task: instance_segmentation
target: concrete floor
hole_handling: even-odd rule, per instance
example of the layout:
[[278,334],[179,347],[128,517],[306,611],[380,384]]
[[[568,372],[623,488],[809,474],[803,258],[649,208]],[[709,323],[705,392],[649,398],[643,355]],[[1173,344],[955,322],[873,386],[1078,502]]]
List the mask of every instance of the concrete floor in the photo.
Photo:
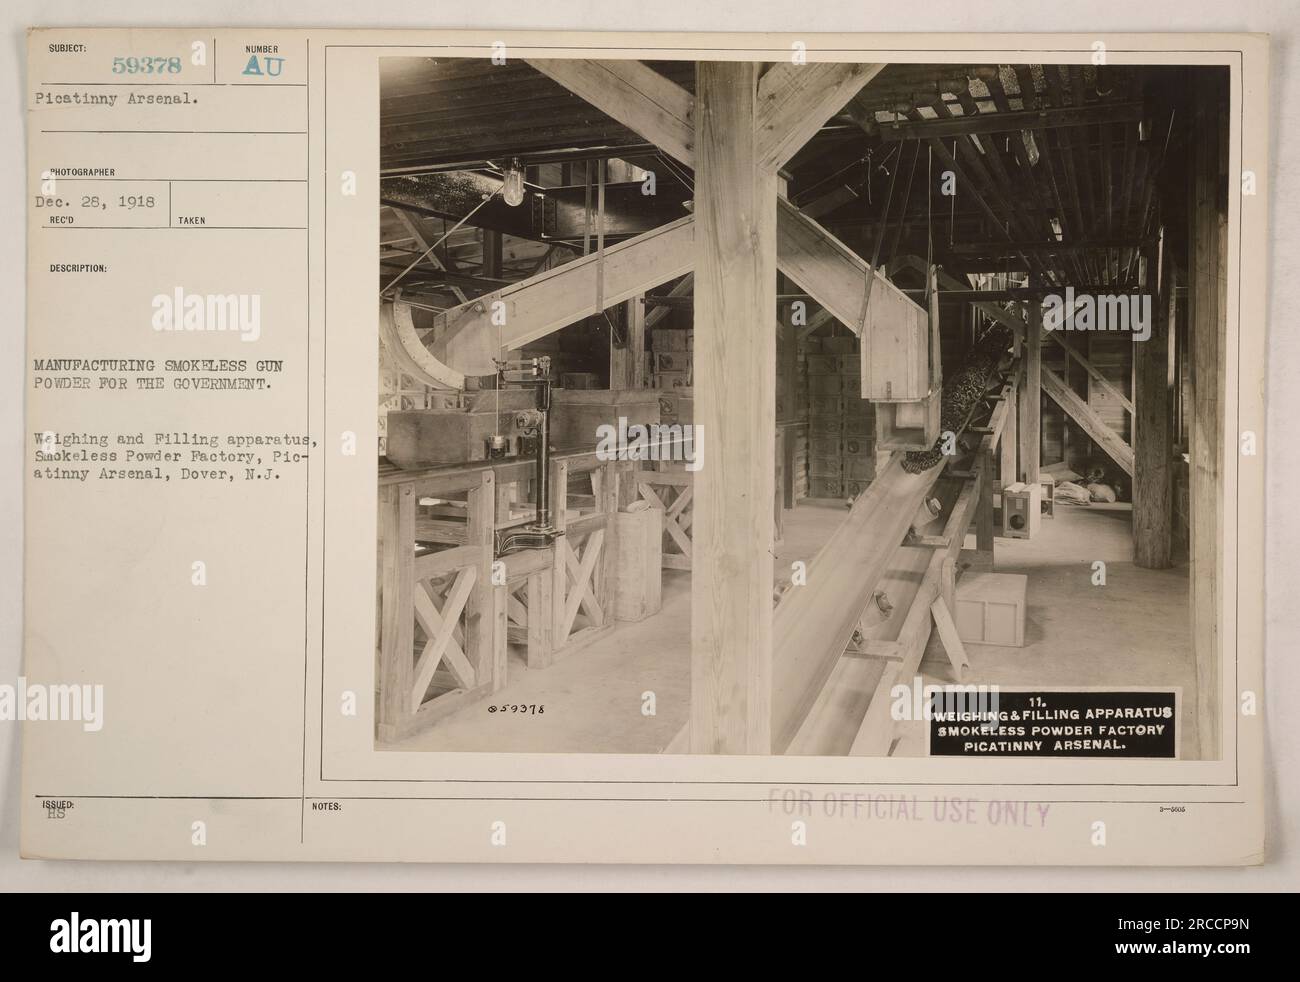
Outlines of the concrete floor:
[[[971,644],[967,649],[970,662],[962,684],[997,684],[1007,687],[1099,686],[1134,687],[1183,687],[1179,728],[1181,749],[1196,747],[1195,669],[1191,654],[1187,565],[1159,571],[1138,568],[1132,563],[1131,505],[1123,504],[1075,506],[1057,504],[1055,518],[1043,521],[1041,533],[1031,540],[996,539],[996,571],[1029,575],[1024,648]],[[925,684],[947,684],[954,681],[951,668],[936,637],[932,637],[921,666]],[[918,755],[926,753],[923,727],[901,727],[893,755]],[[1097,559],[1106,562],[1106,586],[1092,586],[1092,565]]]
[[[690,573],[665,570],[663,581],[663,611],[642,621],[621,623],[610,633],[560,658],[545,670],[528,671],[520,648],[511,645],[507,674],[508,683],[500,692],[439,722],[428,729],[386,749],[423,751],[659,753],[686,722],[689,704]],[[488,711],[504,705],[545,707],[541,714]],[[642,714],[642,693],[655,693],[656,716]]]
[[[1190,656],[1187,568],[1159,571],[1138,569],[1131,562],[1130,508],[1126,505],[1057,506],[1055,519],[1043,520],[1041,532],[1032,540],[997,539],[997,570],[1030,575],[1024,648],[971,645],[965,683],[1011,686],[1183,686],[1182,747],[1194,746],[1194,666]],[[661,751],[686,722],[689,700],[690,574],[665,570],[662,613],[637,623],[620,623],[612,633],[564,657],[548,669],[528,672],[519,651],[511,650],[508,685],[495,696],[387,749],[410,751],[573,752],[654,753]],[[784,516],[784,539],[776,551],[776,584],[788,581],[791,561],[811,559],[848,513],[842,502],[807,500]],[[951,669],[933,637],[921,667],[925,683],[951,683]],[[921,727],[900,727],[894,755],[917,755],[926,752]],[[489,705],[544,706],[542,714],[490,713]],[[1091,585],[1093,561],[1107,563],[1107,585]],[[656,715],[642,714],[643,693],[654,692]]]

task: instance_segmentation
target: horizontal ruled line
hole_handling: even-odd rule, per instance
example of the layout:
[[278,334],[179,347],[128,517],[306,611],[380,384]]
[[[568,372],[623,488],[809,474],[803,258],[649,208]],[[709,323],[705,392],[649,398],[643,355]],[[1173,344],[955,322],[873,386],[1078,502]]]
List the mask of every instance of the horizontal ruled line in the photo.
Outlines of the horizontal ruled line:
[[39,82],[39,86],[99,86],[142,87],[176,86],[193,87],[217,87],[234,85],[243,86],[259,86],[265,88],[296,87],[306,87],[306,83],[264,83],[242,82],[139,82],[135,83],[125,82]]
[[306,135],[306,130],[294,131],[264,131],[218,130],[214,131],[202,130],[144,130],[126,129],[118,130],[96,129],[42,129],[41,132],[47,134],[152,134],[175,135],[202,135],[206,134],[223,135]]
[[136,183],[201,183],[205,182],[222,183],[308,183],[308,179],[269,178],[146,178],[124,177],[57,177],[58,182],[91,182],[110,181]]
[[[310,801],[395,801],[499,802],[520,801],[611,803],[635,802],[650,804],[701,803],[750,804],[770,804],[768,797],[726,798],[722,797],[664,798],[637,796],[612,797],[498,796],[335,795],[326,796],[311,795],[304,798]],[[303,795],[189,795],[167,794],[61,794],[31,794],[34,799],[102,800],[209,800],[254,801],[303,800]],[[1194,800],[1168,801],[1161,799],[1037,799],[1014,799],[1018,803],[1071,804],[1093,805],[1098,804],[1145,805],[1164,804],[1243,806],[1246,802],[1242,800]],[[918,798],[918,803],[931,804],[940,799]],[[845,782],[812,782],[820,786],[831,786]],[[637,783],[676,784],[673,780]],[[764,784],[781,782],[746,782]],[[541,781],[524,783],[553,783]],[[589,783],[578,781],[561,783]],[[879,787],[873,784],[862,787]]]
[[67,231],[86,230],[200,230],[308,230],[306,226],[225,226],[203,225],[109,226],[77,225],[41,225],[41,229]]

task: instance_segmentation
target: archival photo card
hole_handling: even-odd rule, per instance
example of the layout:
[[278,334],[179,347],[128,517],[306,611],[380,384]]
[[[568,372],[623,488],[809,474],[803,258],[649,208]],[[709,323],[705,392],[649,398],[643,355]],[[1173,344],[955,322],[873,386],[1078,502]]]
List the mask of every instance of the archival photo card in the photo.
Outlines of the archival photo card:
[[1151,865],[1260,863],[1264,838],[1262,787],[1263,472],[1268,40],[1248,35],[650,35],[384,31],[53,30],[29,35],[26,667],[6,706],[24,722],[24,853],[65,858]]

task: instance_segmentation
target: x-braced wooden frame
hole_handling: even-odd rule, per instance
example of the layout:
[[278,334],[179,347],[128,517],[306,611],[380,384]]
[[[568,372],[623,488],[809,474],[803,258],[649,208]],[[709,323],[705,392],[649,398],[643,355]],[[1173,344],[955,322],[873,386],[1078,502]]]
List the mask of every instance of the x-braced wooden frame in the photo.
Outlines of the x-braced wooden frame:
[[691,570],[693,546],[690,534],[694,516],[694,477],[690,472],[639,470],[634,475],[639,496],[662,513],[665,537],[662,564],[663,569]]

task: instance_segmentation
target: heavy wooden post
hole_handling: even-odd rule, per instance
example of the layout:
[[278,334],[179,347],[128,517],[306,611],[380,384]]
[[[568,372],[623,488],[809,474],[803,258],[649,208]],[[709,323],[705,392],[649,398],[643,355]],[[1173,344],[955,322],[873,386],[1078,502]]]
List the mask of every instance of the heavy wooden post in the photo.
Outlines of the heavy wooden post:
[[1149,339],[1134,342],[1134,451],[1135,455],[1133,513],[1134,562],[1140,567],[1160,569],[1172,566],[1171,419],[1171,395],[1169,381],[1169,333],[1173,329],[1175,276],[1172,264],[1166,259],[1161,288],[1157,290],[1154,256],[1149,255],[1146,260],[1147,280],[1144,291],[1152,296],[1152,323]]
[[381,740],[395,739],[401,722],[407,714],[414,673],[414,629],[413,596],[415,585],[414,571],[415,497],[410,485],[391,485],[380,489],[380,534],[382,549],[381,574],[381,638],[379,712],[379,736]]
[[611,338],[610,361],[610,389],[640,389],[646,386],[644,349],[645,345],[645,308],[642,294],[625,302],[624,309],[625,338],[623,347],[614,346]]
[[738,62],[700,62],[697,67],[696,106],[694,356],[695,424],[704,428],[703,468],[696,474],[692,592],[691,703],[689,745],[692,753],[765,754],[771,751],[773,520],[775,425],[774,361],[776,336],[770,325],[776,309],[776,174],[762,164],[756,143],[758,64]]
[[[781,309],[776,326],[777,338],[777,423],[790,424],[797,420],[797,358],[799,329],[792,321],[792,311],[788,306]],[[795,431],[791,426],[781,425],[778,436],[778,470],[781,477],[778,494],[785,509],[793,509],[795,505],[794,474],[794,455]],[[778,289],[784,292],[789,281],[784,275],[778,275]],[[782,521],[778,513],[778,529]]]
[[981,449],[976,464],[976,479],[978,483],[978,504],[976,514],[977,567],[984,570],[993,570],[995,563],[995,543],[996,531],[993,487],[994,481],[993,459],[991,450]]
[[553,660],[553,638],[555,619],[555,610],[553,600],[553,570],[550,565],[529,575],[526,582],[527,616],[527,665],[531,670],[549,667]]
[[1199,757],[1217,760],[1221,755],[1220,737],[1222,680],[1219,623],[1221,596],[1223,514],[1220,487],[1224,449],[1223,412],[1225,396],[1225,366],[1227,239],[1228,70],[1194,69],[1193,128],[1194,157],[1191,170],[1189,288],[1192,395],[1190,430],[1190,597],[1193,650],[1196,662]]
[[[1021,479],[1030,484],[1037,484],[1040,478],[1041,418],[1041,358],[1042,304],[1037,297],[1026,303],[1026,321],[1027,327],[1023,358],[1024,385],[1017,398],[1019,413],[1018,434]],[[1031,285],[1039,285],[1038,277],[1031,277]]]
[[551,496],[552,524],[560,534],[556,539],[553,546],[552,584],[551,597],[553,605],[552,653],[563,646],[567,638],[567,626],[564,621],[568,592],[567,553],[570,548],[567,538],[563,534],[567,527],[568,461],[561,460],[554,463],[551,470]]
[[599,475],[594,505],[605,518],[603,548],[592,576],[592,586],[601,610],[602,626],[614,624],[617,601],[617,571],[618,529],[616,517],[619,510],[620,484],[619,461],[608,461],[597,471]]
[[642,296],[631,299],[627,311],[627,345],[631,360],[631,374],[629,388],[640,389],[647,386],[645,349],[646,329],[645,324],[646,310]]
[[1021,371],[1018,363],[1007,394],[1008,407],[1004,428],[999,444],[999,473],[1002,486],[1015,482],[1018,478],[1018,390],[1020,386]]
[[494,560],[495,512],[495,473],[490,469],[484,469],[479,487],[468,490],[466,542],[480,547],[481,555],[476,580],[466,607],[466,635],[465,654],[474,667],[476,686],[480,686],[500,676],[503,684],[506,667],[505,628],[505,596],[498,594],[492,583],[492,568]]

